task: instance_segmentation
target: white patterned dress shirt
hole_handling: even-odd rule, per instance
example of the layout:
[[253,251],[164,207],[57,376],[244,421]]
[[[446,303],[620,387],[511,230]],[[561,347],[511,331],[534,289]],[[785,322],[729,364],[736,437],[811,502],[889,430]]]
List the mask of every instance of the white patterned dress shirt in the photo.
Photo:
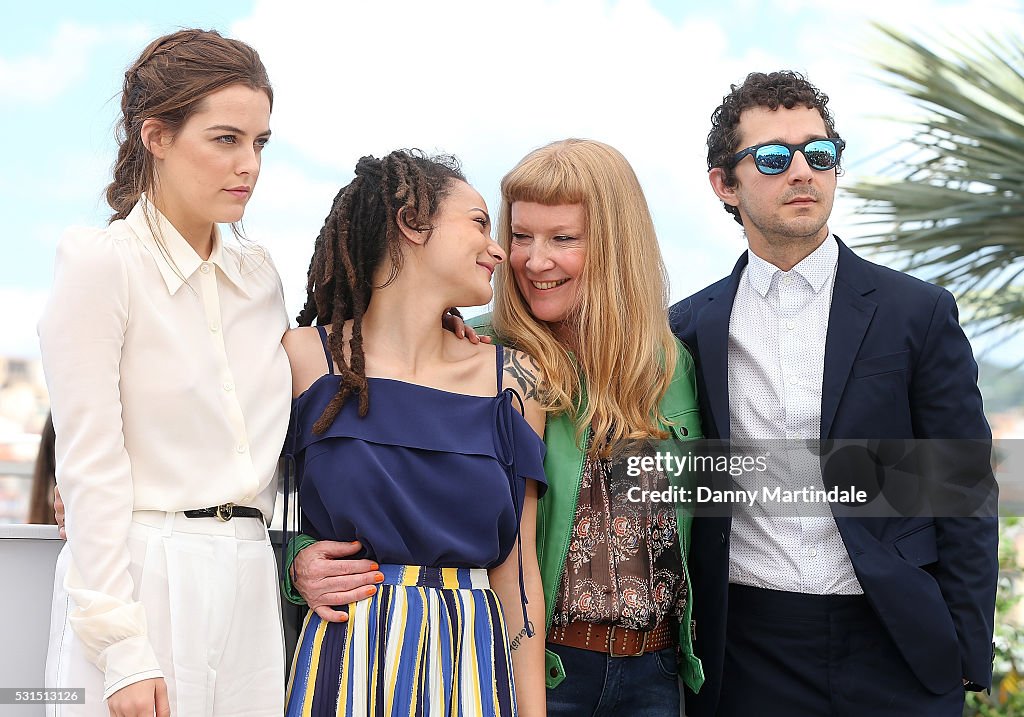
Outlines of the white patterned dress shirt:
[[[825,344],[839,249],[831,234],[819,247],[787,273],[748,250],[749,262],[740,279],[730,319],[728,349],[728,379],[731,441],[742,443],[769,440],[772,448],[767,475],[753,473],[739,479],[741,489],[758,489],[768,481],[799,488],[806,486],[822,487],[820,466],[811,454],[796,447],[788,451],[778,451],[783,439],[819,439]],[[833,518],[822,505],[808,517],[785,515],[758,500],[754,505],[734,505],[730,541],[730,582],[763,588],[811,594],[859,594],[863,592]]]

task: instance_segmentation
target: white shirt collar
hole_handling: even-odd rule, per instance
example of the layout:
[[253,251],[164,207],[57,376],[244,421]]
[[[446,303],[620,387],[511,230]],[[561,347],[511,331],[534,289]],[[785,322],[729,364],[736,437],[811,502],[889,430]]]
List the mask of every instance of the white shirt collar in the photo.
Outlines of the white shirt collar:
[[[815,250],[790,270],[805,279],[815,292],[819,292],[834,272],[837,264],[839,251],[836,239],[830,234]],[[767,295],[774,277],[778,274],[785,272],[748,249],[747,277],[754,289],[763,297]]]
[[[183,284],[182,276],[186,279],[190,278],[204,261],[166,218],[143,194],[125,220],[153,256],[170,294],[174,295]],[[248,297],[239,266],[225,255],[219,227],[215,223],[213,231],[213,246],[208,262],[215,265],[228,280],[244,295]],[[154,233],[161,238],[166,253],[161,250]]]

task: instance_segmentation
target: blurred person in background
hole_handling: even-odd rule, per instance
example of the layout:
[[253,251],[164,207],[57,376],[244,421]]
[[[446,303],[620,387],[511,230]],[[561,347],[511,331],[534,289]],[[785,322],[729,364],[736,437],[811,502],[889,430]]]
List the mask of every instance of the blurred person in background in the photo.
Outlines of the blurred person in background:
[[27,522],[31,524],[57,524],[55,513],[55,458],[54,449],[55,437],[52,419],[52,415],[48,413],[44,426],[40,434],[40,440],[37,457],[35,463],[31,488]]

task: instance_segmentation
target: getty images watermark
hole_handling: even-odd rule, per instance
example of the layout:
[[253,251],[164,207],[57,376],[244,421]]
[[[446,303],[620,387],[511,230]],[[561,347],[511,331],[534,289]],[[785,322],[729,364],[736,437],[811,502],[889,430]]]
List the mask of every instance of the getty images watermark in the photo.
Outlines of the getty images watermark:
[[[809,484],[799,488],[786,488],[781,485],[762,485],[746,489],[737,487],[716,489],[707,485],[684,486],[670,485],[660,490],[644,489],[638,484],[627,489],[626,498],[631,502],[721,504],[743,503],[752,507],[758,503],[868,503],[867,490],[834,487],[830,489]],[[626,458],[626,475],[635,478],[647,473],[660,473],[676,479],[685,474],[707,474],[713,472],[725,474],[734,479],[750,474],[769,474],[771,452],[755,455],[718,455],[686,453],[681,455],[665,450],[642,456],[630,456]]]
[[1009,488],[1013,479],[1024,481],[1024,442],[979,440],[790,440],[731,442],[697,440],[657,442],[636,450],[613,461],[612,474],[618,493],[631,503],[685,503],[702,515],[730,515],[737,506],[748,506],[769,517],[802,517],[852,515],[864,517],[919,516],[944,517],[995,516],[1000,507],[1003,514],[1024,514],[1024,487],[1009,492],[1022,500],[997,504],[1000,483]]

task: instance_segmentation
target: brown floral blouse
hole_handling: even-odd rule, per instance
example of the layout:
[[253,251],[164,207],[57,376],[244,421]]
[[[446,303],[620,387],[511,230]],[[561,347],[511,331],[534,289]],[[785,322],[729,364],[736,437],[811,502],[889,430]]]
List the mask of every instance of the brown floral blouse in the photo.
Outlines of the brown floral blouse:
[[664,491],[670,484],[662,472],[644,472],[638,477],[627,477],[623,460],[597,459],[587,456],[583,468],[579,495],[565,568],[556,599],[552,624],[562,626],[577,620],[601,624],[616,624],[627,628],[646,631],[654,629],[664,618],[683,616],[688,592],[680,554],[675,507],[673,503],[632,502],[627,499],[628,490],[636,485],[642,490]]

